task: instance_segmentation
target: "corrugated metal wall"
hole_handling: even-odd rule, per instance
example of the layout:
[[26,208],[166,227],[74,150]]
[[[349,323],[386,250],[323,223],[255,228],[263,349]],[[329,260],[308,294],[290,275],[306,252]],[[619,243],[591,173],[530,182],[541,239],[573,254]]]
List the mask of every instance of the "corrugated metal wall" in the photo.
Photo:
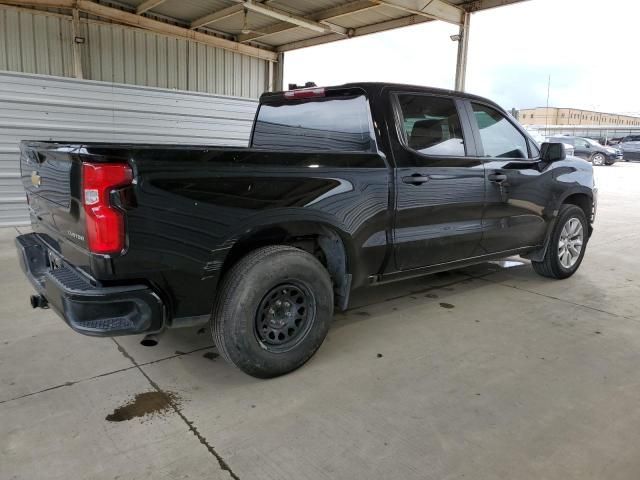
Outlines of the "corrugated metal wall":
[[[268,86],[268,61],[258,59],[195,42],[94,20],[81,19],[80,35],[85,38],[85,43],[80,45],[83,75],[86,79],[254,98],[258,97]],[[70,17],[0,5],[0,70],[72,77],[73,70],[71,22]]]
[[24,139],[40,140],[129,142],[246,146],[257,104],[255,100],[152,88],[38,75],[0,72],[0,226],[26,224],[28,219],[24,193],[19,181],[19,142]]

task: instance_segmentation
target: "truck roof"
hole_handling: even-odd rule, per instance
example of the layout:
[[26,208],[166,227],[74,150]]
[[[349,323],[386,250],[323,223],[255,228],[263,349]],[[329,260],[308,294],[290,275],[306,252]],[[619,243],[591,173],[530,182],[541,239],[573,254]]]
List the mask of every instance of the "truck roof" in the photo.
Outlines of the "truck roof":
[[[504,112],[505,110],[493,101],[484,97],[464,92],[425,86],[387,82],[353,82],[340,85],[311,87],[314,88],[324,88],[330,90],[351,89],[360,88],[366,91],[368,96],[372,98],[384,88],[395,88],[403,90],[408,90],[438,95],[447,95],[474,100],[478,100],[496,107]],[[272,99],[275,97],[280,97],[284,95],[286,91],[280,91],[276,92],[266,92],[261,95],[260,99],[267,98]]]

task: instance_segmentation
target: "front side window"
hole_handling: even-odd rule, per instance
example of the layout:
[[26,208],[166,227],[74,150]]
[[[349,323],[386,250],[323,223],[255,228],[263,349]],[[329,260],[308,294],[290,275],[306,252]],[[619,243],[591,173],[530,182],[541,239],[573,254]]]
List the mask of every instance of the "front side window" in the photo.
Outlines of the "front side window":
[[505,116],[496,110],[490,107],[476,103],[472,103],[473,110],[480,134],[481,139],[485,156],[495,158],[510,158],[525,159],[529,157],[527,143],[525,136],[510,123]]
[[366,152],[374,150],[373,136],[370,129],[370,117],[367,100],[363,94],[354,96],[330,97],[309,100],[284,100],[262,104],[259,109],[255,124],[251,147],[256,148],[290,151],[312,150],[319,151],[351,151]]
[[400,126],[407,146],[418,153],[431,156],[465,156],[465,150],[460,119],[453,99],[416,94],[397,94],[398,101],[402,117]]

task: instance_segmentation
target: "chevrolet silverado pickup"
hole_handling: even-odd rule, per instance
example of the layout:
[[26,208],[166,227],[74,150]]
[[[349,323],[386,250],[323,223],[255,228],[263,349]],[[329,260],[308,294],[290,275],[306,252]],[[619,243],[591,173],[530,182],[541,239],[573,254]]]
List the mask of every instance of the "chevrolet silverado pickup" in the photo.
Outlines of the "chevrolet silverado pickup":
[[250,375],[267,379],[300,368],[324,341],[335,309],[347,310],[352,290],[515,255],[527,257],[537,273],[557,280],[571,276],[581,264],[594,220],[597,196],[591,163],[566,155],[562,143],[545,143],[540,147],[502,108],[487,99],[459,92],[396,84],[360,83],[263,94],[260,100],[248,148],[25,141],[21,143],[21,175],[29,205],[33,232],[16,238],[22,268],[38,293],[31,297],[32,307],[51,307],[74,330],[87,335],[106,336],[159,333],[168,328],[209,324],[214,342],[224,358]]

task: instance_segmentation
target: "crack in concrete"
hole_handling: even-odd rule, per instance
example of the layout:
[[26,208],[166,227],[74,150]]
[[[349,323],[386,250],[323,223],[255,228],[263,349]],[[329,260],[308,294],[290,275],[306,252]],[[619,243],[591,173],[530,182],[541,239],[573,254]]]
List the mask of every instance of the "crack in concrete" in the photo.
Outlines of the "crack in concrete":
[[586,305],[561,298],[527,289],[516,286],[503,283],[499,281],[489,279],[488,276],[474,276],[470,274],[466,274],[471,278],[475,278],[486,281],[486,282],[504,287],[509,288],[543,297],[548,299],[552,299],[558,301],[574,306],[580,307],[619,318],[622,318],[633,321],[637,321],[639,319],[618,314]]
[[[73,381],[68,381],[64,383],[46,388],[38,391],[28,393],[15,397],[3,400],[0,401],[0,405],[6,403],[35,395],[57,389],[71,386],[103,377],[137,368],[137,366],[133,366],[107,372],[82,379]],[[150,361],[139,365],[140,366],[144,366],[153,364],[168,360],[193,353],[214,348],[213,344],[208,346],[196,349],[155,360]]]
[[235,480],[240,480],[229,465],[200,432],[192,421],[188,419],[175,402],[142,368],[126,350],[125,348],[118,343],[116,339],[112,337],[112,341],[117,345],[118,350],[122,353],[124,357],[131,361],[134,366],[133,368],[137,368],[140,372],[154,389],[166,397],[169,404],[176,414],[182,419],[189,429],[200,442],[208,451],[212,455],[216,458],[221,469],[226,472]]

